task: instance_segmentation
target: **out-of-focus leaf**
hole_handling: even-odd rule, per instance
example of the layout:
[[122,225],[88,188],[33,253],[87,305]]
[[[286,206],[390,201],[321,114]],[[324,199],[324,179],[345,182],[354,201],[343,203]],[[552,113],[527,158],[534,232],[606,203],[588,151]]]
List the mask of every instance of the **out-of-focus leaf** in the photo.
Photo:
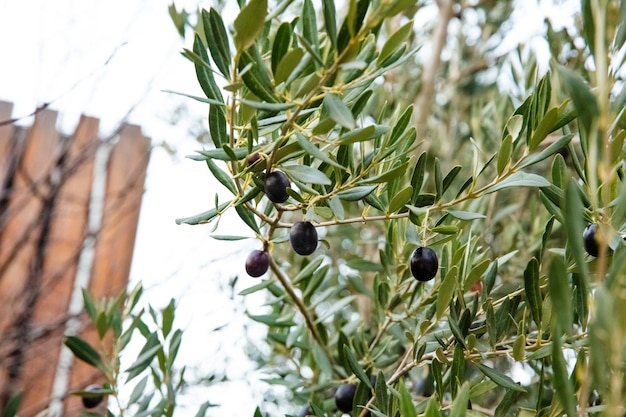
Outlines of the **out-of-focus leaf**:
[[64,343],[72,352],[77,358],[87,363],[88,364],[98,368],[102,368],[102,364],[100,355],[91,345],[81,338],[77,336],[66,336],[64,339]]
[[469,221],[473,220],[484,219],[486,216],[480,213],[471,212],[467,211],[451,210],[446,210],[447,213],[456,218],[462,220]]
[[243,51],[249,48],[255,41],[258,36],[262,31],[267,13],[267,0],[250,0],[235,19],[234,24],[235,33],[234,34],[234,41],[237,51]]
[[539,281],[539,262],[534,258],[528,263],[524,273],[524,282],[526,298],[534,320],[538,328],[541,328],[542,312],[542,299]]
[[336,9],[334,0],[323,0],[322,4],[323,8],[324,23],[327,35],[332,45],[336,48],[337,44]]
[[553,307],[552,320],[558,320],[559,328],[569,334],[572,332],[572,323],[573,315],[572,300],[573,294],[568,281],[566,265],[560,256],[555,256],[550,264],[548,278],[548,287]]
[[564,228],[567,239],[567,247],[573,256],[579,271],[584,279],[588,280],[589,274],[584,252],[582,235],[583,235],[584,210],[580,195],[578,192],[578,187],[573,177],[569,179],[565,192],[565,200],[561,207],[563,218],[567,227]]
[[23,396],[23,392],[21,391],[11,397],[4,409],[2,413],[2,417],[17,417],[17,411],[22,400]]
[[469,395],[469,383],[465,382],[454,399],[453,404],[451,408],[449,416],[452,417],[462,417],[466,416],[468,407]]
[[500,386],[510,390],[521,392],[527,392],[523,387],[516,383],[508,376],[495,369],[486,366],[480,363],[474,363],[475,366],[486,376],[494,382]]
[[437,318],[441,318],[448,307],[448,306],[456,288],[457,284],[458,267],[454,264],[447,273],[440,286],[439,291],[437,298],[436,309],[436,314]]
[[577,415],[576,410],[576,406],[577,402],[572,384],[569,378],[567,367],[563,354],[560,338],[555,331],[552,343],[552,365],[554,372],[554,389],[568,417],[574,417]]
[[404,417],[417,417],[416,409],[411,396],[404,382],[404,378],[399,380],[397,388],[400,394],[400,415]]
[[290,75],[293,74],[296,68],[303,60],[304,52],[301,48],[294,48],[287,53],[281,60],[276,69],[274,73],[274,80],[277,85],[285,81],[287,81]]
[[588,85],[579,74],[575,73],[566,67],[557,64],[557,69],[565,90],[571,98],[581,123],[581,127],[589,133],[594,121],[599,115],[599,110],[597,101],[595,96],[591,91]]

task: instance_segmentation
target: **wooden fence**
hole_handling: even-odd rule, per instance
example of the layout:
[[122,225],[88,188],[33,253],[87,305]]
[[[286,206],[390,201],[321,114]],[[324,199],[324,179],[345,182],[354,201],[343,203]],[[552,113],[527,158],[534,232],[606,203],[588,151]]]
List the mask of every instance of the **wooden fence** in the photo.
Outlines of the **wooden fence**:
[[[72,359],[68,350],[62,347],[63,334],[77,333],[88,340],[95,341],[95,331],[87,326],[82,308],[81,288],[87,288],[95,298],[115,295],[127,285],[150,148],[150,140],[142,134],[138,126],[124,125],[110,138],[98,138],[99,119],[82,116],[73,136],[62,136],[56,130],[57,112],[45,109],[36,115],[33,125],[29,129],[11,124],[0,125],[0,412],[15,392],[24,391],[19,413],[21,417],[34,416],[47,409],[47,415],[78,416],[81,400],[66,393],[102,381],[98,371]],[[11,119],[12,103],[0,102],[0,121]]]

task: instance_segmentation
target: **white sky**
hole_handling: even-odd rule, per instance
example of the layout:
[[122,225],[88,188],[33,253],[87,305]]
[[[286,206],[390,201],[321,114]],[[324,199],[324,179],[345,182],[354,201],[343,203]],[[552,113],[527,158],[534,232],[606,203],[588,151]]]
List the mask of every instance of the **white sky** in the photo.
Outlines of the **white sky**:
[[[242,333],[245,322],[242,296],[232,299],[221,289],[233,275],[240,275],[239,289],[258,283],[244,273],[243,262],[254,241],[220,242],[208,238],[209,227],[176,226],[173,219],[204,211],[213,205],[214,193],[218,190],[204,164],[181,158],[200,147],[187,132],[194,121],[205,121],[206,106],[190,100],[160,92],[165,89],[201,95],[192,65],[179,54],[183,45],[168,15],[169,0],[0,0],[0,100],[14,102],[14,117],[29,114],[41,103],[53,101],[51,108],[60,111],[60,128],[66,133],[73,132],[81,113],[100,118],[104,135],[114,128],[131,107],[138,104],[129,121],[142,126],[144,133],[156,143],[166,142],[177,150],[179,157],[173,158],[159,147],[153,152],[148,172],[131,277],[132,282],[142,280],[147,290],[147,300],[157,307],[163,307],[173,296],[178,302],[178,326],[186,329],[178,365],[197,366],[201,369],[223,371],[226,366],[239,381],[206,390],[193,390],[184,400],[198,404],[208,400],[224,405],[218,410],[210,410],[208,415],[251,416],[259,399],[243,381],[247,370]],[[571,23],[571,14],[561,12],[576,2],[569,0],[557,7],[543,0],[538,2],[523,1],[519,13],[531,22],[524,32],[514,33],[501,46],[506,50],[512,49],[514,44],[542,33],[542,11],[556,20],[557,28]],[[189,114],[174,125],[168,122],[181,102],[188,105]],[[210,6],[210,2],[176,1],[177,7]],[[228,330],[212,334],[209,330],[228,323]],[[259,306],[260,300],[247,298],[245,304]],[[177,416],[195,415],[195,406]],[[229,362],[219,346],[229,346]],[[252,326],[250,332],[262,332],[261,328]],[[230,227],[239,227],[240,222],[230,222]],[[242,225],[239,234],[249,234]],[[228,230],[228,234],[238,234],[237,230]],[[30,124],[33,120],[25,119],[21,123]]]
[[[139,125],[155,144],[166,142],[178,151],[174,159],[159,147],[154,150],[150,160],[131,275],[131,284],[141,280],[147,290],[145,300],[158,308],[165,306],[173,296],[177,301],[177,325],[186,331],[177,363],[206,371],[227,372],[238,381],[207,389],[193,389],[181,400],[196,405],[208,400],[224,405],[219,409],[211,409],[207,415],[251,416],[259,399],[243,381],[250,366],[246,361],[242,336],[245,310],[242,297],[229,298],[227,292],[222,290],[232,276],[240,275],[238,290],[258,282],[244,274],[243,263],[253,241],[223,243],[208,238],[209,227],[177,226],[173,219],[204,211],[212,205],[217,188],[204,164],[182,158],[201,146],[187,133],[194,121],[205,122],[206,106],[159,91],[168,89],[202,95],[196,80],[193,65],[179,54],[183,45],[168,15],[169,0],[118,0],[96,1],[68,0],[0,0],[0,100],[14,102],[13,117],[29,114],[43,102],[52,102],[51,108],[59,111],[59,128],[65,133],[73,132],[81,113],[100,118],[102,135],[110,133],[133,105],[137,105],[129,121]],[[189,114],[176,125],[169,123],[175,110],[182,103],[188,105]],[[198,2],[177,0],[177,7],[195,8]],[[194,405],[176,416],[194,415],[198,408]],[[245,299],[248,306],[261,303],[258,299]],[[228,329],[215,333],[210,330],[226,324]],[[30,125],[33,118],[25,118],[20,124]],[[203,375],[189,368],[188,375]],[[238,234],[249,234],[242,226]]]

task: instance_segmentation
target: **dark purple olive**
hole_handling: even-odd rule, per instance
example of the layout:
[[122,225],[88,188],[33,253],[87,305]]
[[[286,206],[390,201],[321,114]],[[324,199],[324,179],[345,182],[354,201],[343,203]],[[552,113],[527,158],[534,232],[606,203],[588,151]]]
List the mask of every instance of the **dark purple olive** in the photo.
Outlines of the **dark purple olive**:
[[[93,394],[95,395],[85,396],[81,397],[82,402],[84,407],[90,409],[94,408],[101,404],[104,398],[103,394]],[[83,391],[92,392],[96,392],[101,390],[102,388],[100,385],[94,384],[86,387]]]
[[349,413],[352,411],[354,398],[356,391],[356,385],[349,383],[347,384],[343,384],[339,386],[335,393],[335,402],[337,409],[345,413]]
[[269,264],[269,255],[266,251],[258,250],[253,250],[249,255],[246,260],[245,267],[247,273],[252,277],[258,277],[264,274],[268,270]]
[[592,256],[597,257],[599,253],[598,233],[598,225],[594,223],[587,226],[584,230],[583,235],[583,239],[584,247],[588,254]]
[[290,187],[290,181],[284,173],[280,171],[273,171],[266,175],[264,187],[265,187],[265,192],[269,200],[275,203],[284,203],[288,198],[287,188]]
[[317,247],[318,243],[318,236],[315,227],[309,222],[297,222],[292,227],[290,231],[289,238],[290,244],[292,248],[297,254],[305,256],[313,253]]
[[418,247],[413,253],[410,259],[410,269],[413,276],[419,281],[428,281],[434,278],[438,271],[438,259],[436,253],[431,249],[427,247]]
[[313,415],[313,412],[310,406],[310,405],[307,404],[301,409],[298,415],[298,417],[304,417],[308,416]]

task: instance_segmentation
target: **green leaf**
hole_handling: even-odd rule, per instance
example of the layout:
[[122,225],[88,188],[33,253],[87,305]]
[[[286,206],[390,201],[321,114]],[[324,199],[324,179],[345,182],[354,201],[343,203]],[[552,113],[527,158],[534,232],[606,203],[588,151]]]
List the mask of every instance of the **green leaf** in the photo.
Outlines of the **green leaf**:
[[16,417],[18,409],[23,397],[23,392],[21,391],[11,397],[4,409],[2,413],[2,417]]
[[467,211],[451,210],[444,210],[452,216],[458,219],[468,221],[482,219],[486,218],[486,216],[480,213],[471,212]]
[[262,31],[267,13],[267,0],[250,0],[235,19],[234,24],[235,33],[233,37],[236,48],[238,52],[242,52],[252,46],[258,36]]
[[291,327],[297,325],[292,319],[283,317],[277,314],[260,315],[256,315],[248,314],[248,316],[251,320],[268,325],[274,327]]
[[480,363],[474,363],[475,366],[486,376],[494,382],[500,386],[510,390],[521,392],[527,392],[523,387],[516,383],[508,376],[495,369],[486,366]]
[[437,395],[434,395],[429,398],[426,409],[425,416],[426,417],[441,417],[441,413],[439,410],[439,403],[437,399]]
[[539,264],[536,258],[532,258],[528,264],[524,272],[524,281],[526,298],[534,320],[538,328],[541,328],[542,312],[543,303],[539,280]]
[[245,236],[227,235],[217,235],[213,234],[208,236],[216,240],[225,241],[236,241],[248,239],[250,238],[249,236]]
[[183,218],[179,218],[174,221],[178,224],[184,224],[194,225],[208,222],[214,218],[221,213],[224,209],[230,205],[232,201],[228,201],[218,206],[217,209],[212,209],[194,216],[187,217]]
[[196,54],[199,59],[194,59],[194,63],[196,71],[196,75],[201,87],[207,98],[214,100],[220,103],[223,103],[223,98],[219,89],[214,79],[212,70],[208,61],[208,54],[199,36],[196,33],[194,40],[193,49],[193,53]]
[[230,79],[230,72],[229,65],[231,58],[228,38],[223,21],[220,15],[215,9],[211,8],[208,13],[204,8],[201,13],[205,35],[205,39],[214,62],[218,69],[226,79]]
[[350,304],[357,298],[354,294],[350,296],[344,297],[335,302],[331,305],[326,307],[318,312],[318,316],[315,322],[317,323],[321,323],[325,320],[332,316],[339,311],[346,308]]
[[368,186],[357,186],[337,193],[337,197],[343,200],[348,201],[357,201],[361,200],[374,191],[379,185],[370,185]]
[[300,134],[295,134],[298,142],[304,151],[316,158],[328,164],[344,170],[346,169],[329,157],[326,153],[322,151],[315,145],[308,140],[304,135]]
[[[460,344],[456,344],[454,347],[454,351],[452,364],[450,368],[450,372],[451,394],[456,397],[458,385],[464,379],[465,371],[464,347]],[[459,341],[458,337],[456,341]]]
[[552,319],[558,321],[559,328],[570,335],[572,331],[573,309],[572,304],[572,291],[568,281],[566,265],[560,256],[555,256],[550,264],[548,276],[548,287],[552,303]]
[[458,266],[454,265],[450,269],[447,273],[441,284],[439,288],[439,292],[437,297],[436,310],[436,316],[438,319],[442,317],[448,307],[454,293],[456,289],[457,284]]
[[88,289],[82,288],[82,292],[83,302],[85,310],[88,314],[92,322],[96,322],[97,318],[97,311],[94,303],[87,290]]
[[374,139],[381,136],[388,131],[389,128],[387,126],[377,125],[371,125],[366,127],[354,129],[340,136],[337,141],[340,145],[349,144],[358,142],[362,142]]
[[317,169],[310,166],[302,165],[286,165],[281,167],[283,171],[287,174],[293,179],[300,182],[305,183],[313,184],[330,185],[331,181],[324,173]]
[[574,394],[574,390],[568,374],[567,365],[564,358],[560,338],[555,331],[552,343],[552,365],[554,373],[554,389],[568,417],[577,417],[576,408],[577,401]]
[[216,148],[216,151],[228,142],[227,125],[225,115],[225,110],[222,106],[211,105],[209,108],[208,120],[210,136]]
[[202,403],[194,417],[205,417],[206,415],[207,410],[211,407],[212,407],[216,406],[209,401],[205,401],[207,402]]
[[428,156],[426,152],[423,152],[418,159],[411,178],[411,185],[413,188],[413,194],[411,200],[414,205],[417,198],[422,187],[427,159]]
[[294,48],[287,53],[281,60],[274,74],[274,80],[277,85],[287,80],[291,74],[293,74],[297,66],[302,62],[304,54],[303,50],[300,48]]
[[135,388],[134,388],[128,401],[128,404],[136,404],[143,394],[147,384],[148,380],[148,375],[144,376],[140,381],[140,382],[136,384]]
[[398,383],[398,390],[400,394],[400,415],[403,417],[417,417],[416,409],[411,396],[404,382],[402,377]]
[[405,204],[409,203],[413,192],[413,187],[409,185],[394,195],[389,204],[388,214],[396,213],[405,206]]
[[384,414],[389,414],[389,398],[386,379],[383,372],[380,370],[376,378],[375,388],[374,386],[376,404],[377,408]]
[[348,345],[343,345],[343,352],[349,368],[362,383],[371,388],[371,384],[370,379],[362,368],[359,364],[356,358]]
[[318,30],[317,26],[316,13],[311,0],[304,0],[302,11],[302,30],[303,36],[315,51],[319,50]]
[[214,177],[232,193],[236,195],[237,194],[237,190],[234,182],[228,173],[219,168],[215,162],[211,159],[207,159],[206,163]]
[[332,45],[337,49],[337,34],[336,11],[335,4],[334,0],[323,0],[322,5],[323,9],[324,23],[327,35]]
[[389,36],[387,40],[383,46],[377,60],[377,65],[379,65],[383,62],[397,49],[399,44],[403,42],[413,30],[413,20],[410,20],[406,23],[390,36]]
[[[226,161],[232,161],[232,156],[223,149],[221,147],[220,149],[216,149],[197,151],[196,152],[203,156],[202,160],[204,161],[207,158],[211,158]],[[235,149],[231,149],[235,156],[236,160],[240,160],[244,158],[248,155],[248,150],[245,148],[237,148]]]
[[360,184],[385,183],[397,178],[405,174],[411,161],[411,158],[403,163],[391,169],[386,170],[379,174],[371,177],[368,177],[361,181]]
[[445,193],[448,189],[458,174],[462,169],[462,167],[458,165],[452,168],[446,175],[443,179],[442,184],[442,193]]
[[226,106],[223,102],[216,100],[208,98],[201,97],[193,95],[175,91],[171,90],[161,90],[162,92],[170,94],[179,95],[185,97],[190,98],[197,101],[208,104],[220,106]]
[[[281,83],[276,79],[276,75],[279,70],[281,61],[282,61],[288,52],[291,44],[291,34],[293,29],[291,24],[287,22],[283,22],[277,29],[272,47],[271,62],[271,69],[275,76],[276,84]],[[282,79],[283,81],[286,77]]]
[[396,123],[394,123],[392,131],[386,144],[389,147],[393,146],[396,142],[402,135],[411,121],[413,113],[413,104],[406,109],[398,119]]
[[457,395],[454,400],[449,416],[452,417],[464,417],[467,413],[469,397],[469,383],[465,382],[459,391]]
[[510,162],[512,153],[512,135],[507,135],[501,144],[500,148],[498,152],[497,165],[497,172],[499,176],[503,173]]
[[529,173],[521,171],[517,171],[486,190],[485,194],[492,193],[506,188],[527,187],[546,187],[550,185],[550,182],[540,175]]
[[125,372],[128,373],[126,381],[128,382],[143,372],[152,362],[157,354],[163,349],[159,342],[157,335],[154,332],[147,340],[144,346],[140,352],[137,358],[134,362]]
[[508,415],[509,409],[516,403],[517,399],[520,394],[517,390],[508,390],[496,408],[494,413],[494,417],[504,417]]
[[357,259],[352,259],[346,262],[346,266],[353,269],[360,271],[369,272],[379,272],[383,271],[383,266],[379,263],[373,262],[366,259],[356,258]]
[[436,200],[440,199],[443,193],[443,178],[441,168],[441,164],[439,158],[436,157],[434,161],[434,170],[435,184],[436,196]]
[[240,101],[244,104],[253,108],[262,110],[273,111],[282,111],[291,109],[295,107],[295,105],[290,103],[281,103],[271,102],[273,103],[255,101],[242,98]]
[[77,358],[91,365],[100,369],[102,368],[102,364],[100,355],[91,345],[81,338],[77,336],[65,336],[64,340],[64,344],[68,347]]
[[570,177],[564,193],[565,197],[561,207],[564,223],[568,226],[564,228],[567,239],[566,245],[576,262],[577,268],[583,279],[588,280],[589,274],[584,252],[582,234],[583,236],[584,209],[575,179]]
[[240,218],[255,232],[259,235],[261,233],[254,216],[245,206],[241,205],[236,205],[235,209]]
[[539,153],[530,155],[524,159],[523,163],[520,166],[520,168],[525,168],[532,165],[542,161],[555,154],[560,150],[568,145],[571,141],[574,135],[573,134],[569,134],[561,137],[557,140],[551,144]]
[[163,309],[162,314],[162,327],[161,327],[163,338],[167,338],[172,328],[173,323],[175,316],[175,300],[171,299],[167,306]]
[[347,129],[355,129],[355,121],[353,115],[351,111],[343,102],[340,98],[333,94],[327,93],[324,98],[324,107],[327,111],[330,117],[338,124],[343,127]]
[[557,64],[557,69],[565,90],[571,98],[580,120],[581,127],[589,134],[593,124],[599,116],[599,107],[595,96],[591,91],[588,85],[581,76],[568,68]]

